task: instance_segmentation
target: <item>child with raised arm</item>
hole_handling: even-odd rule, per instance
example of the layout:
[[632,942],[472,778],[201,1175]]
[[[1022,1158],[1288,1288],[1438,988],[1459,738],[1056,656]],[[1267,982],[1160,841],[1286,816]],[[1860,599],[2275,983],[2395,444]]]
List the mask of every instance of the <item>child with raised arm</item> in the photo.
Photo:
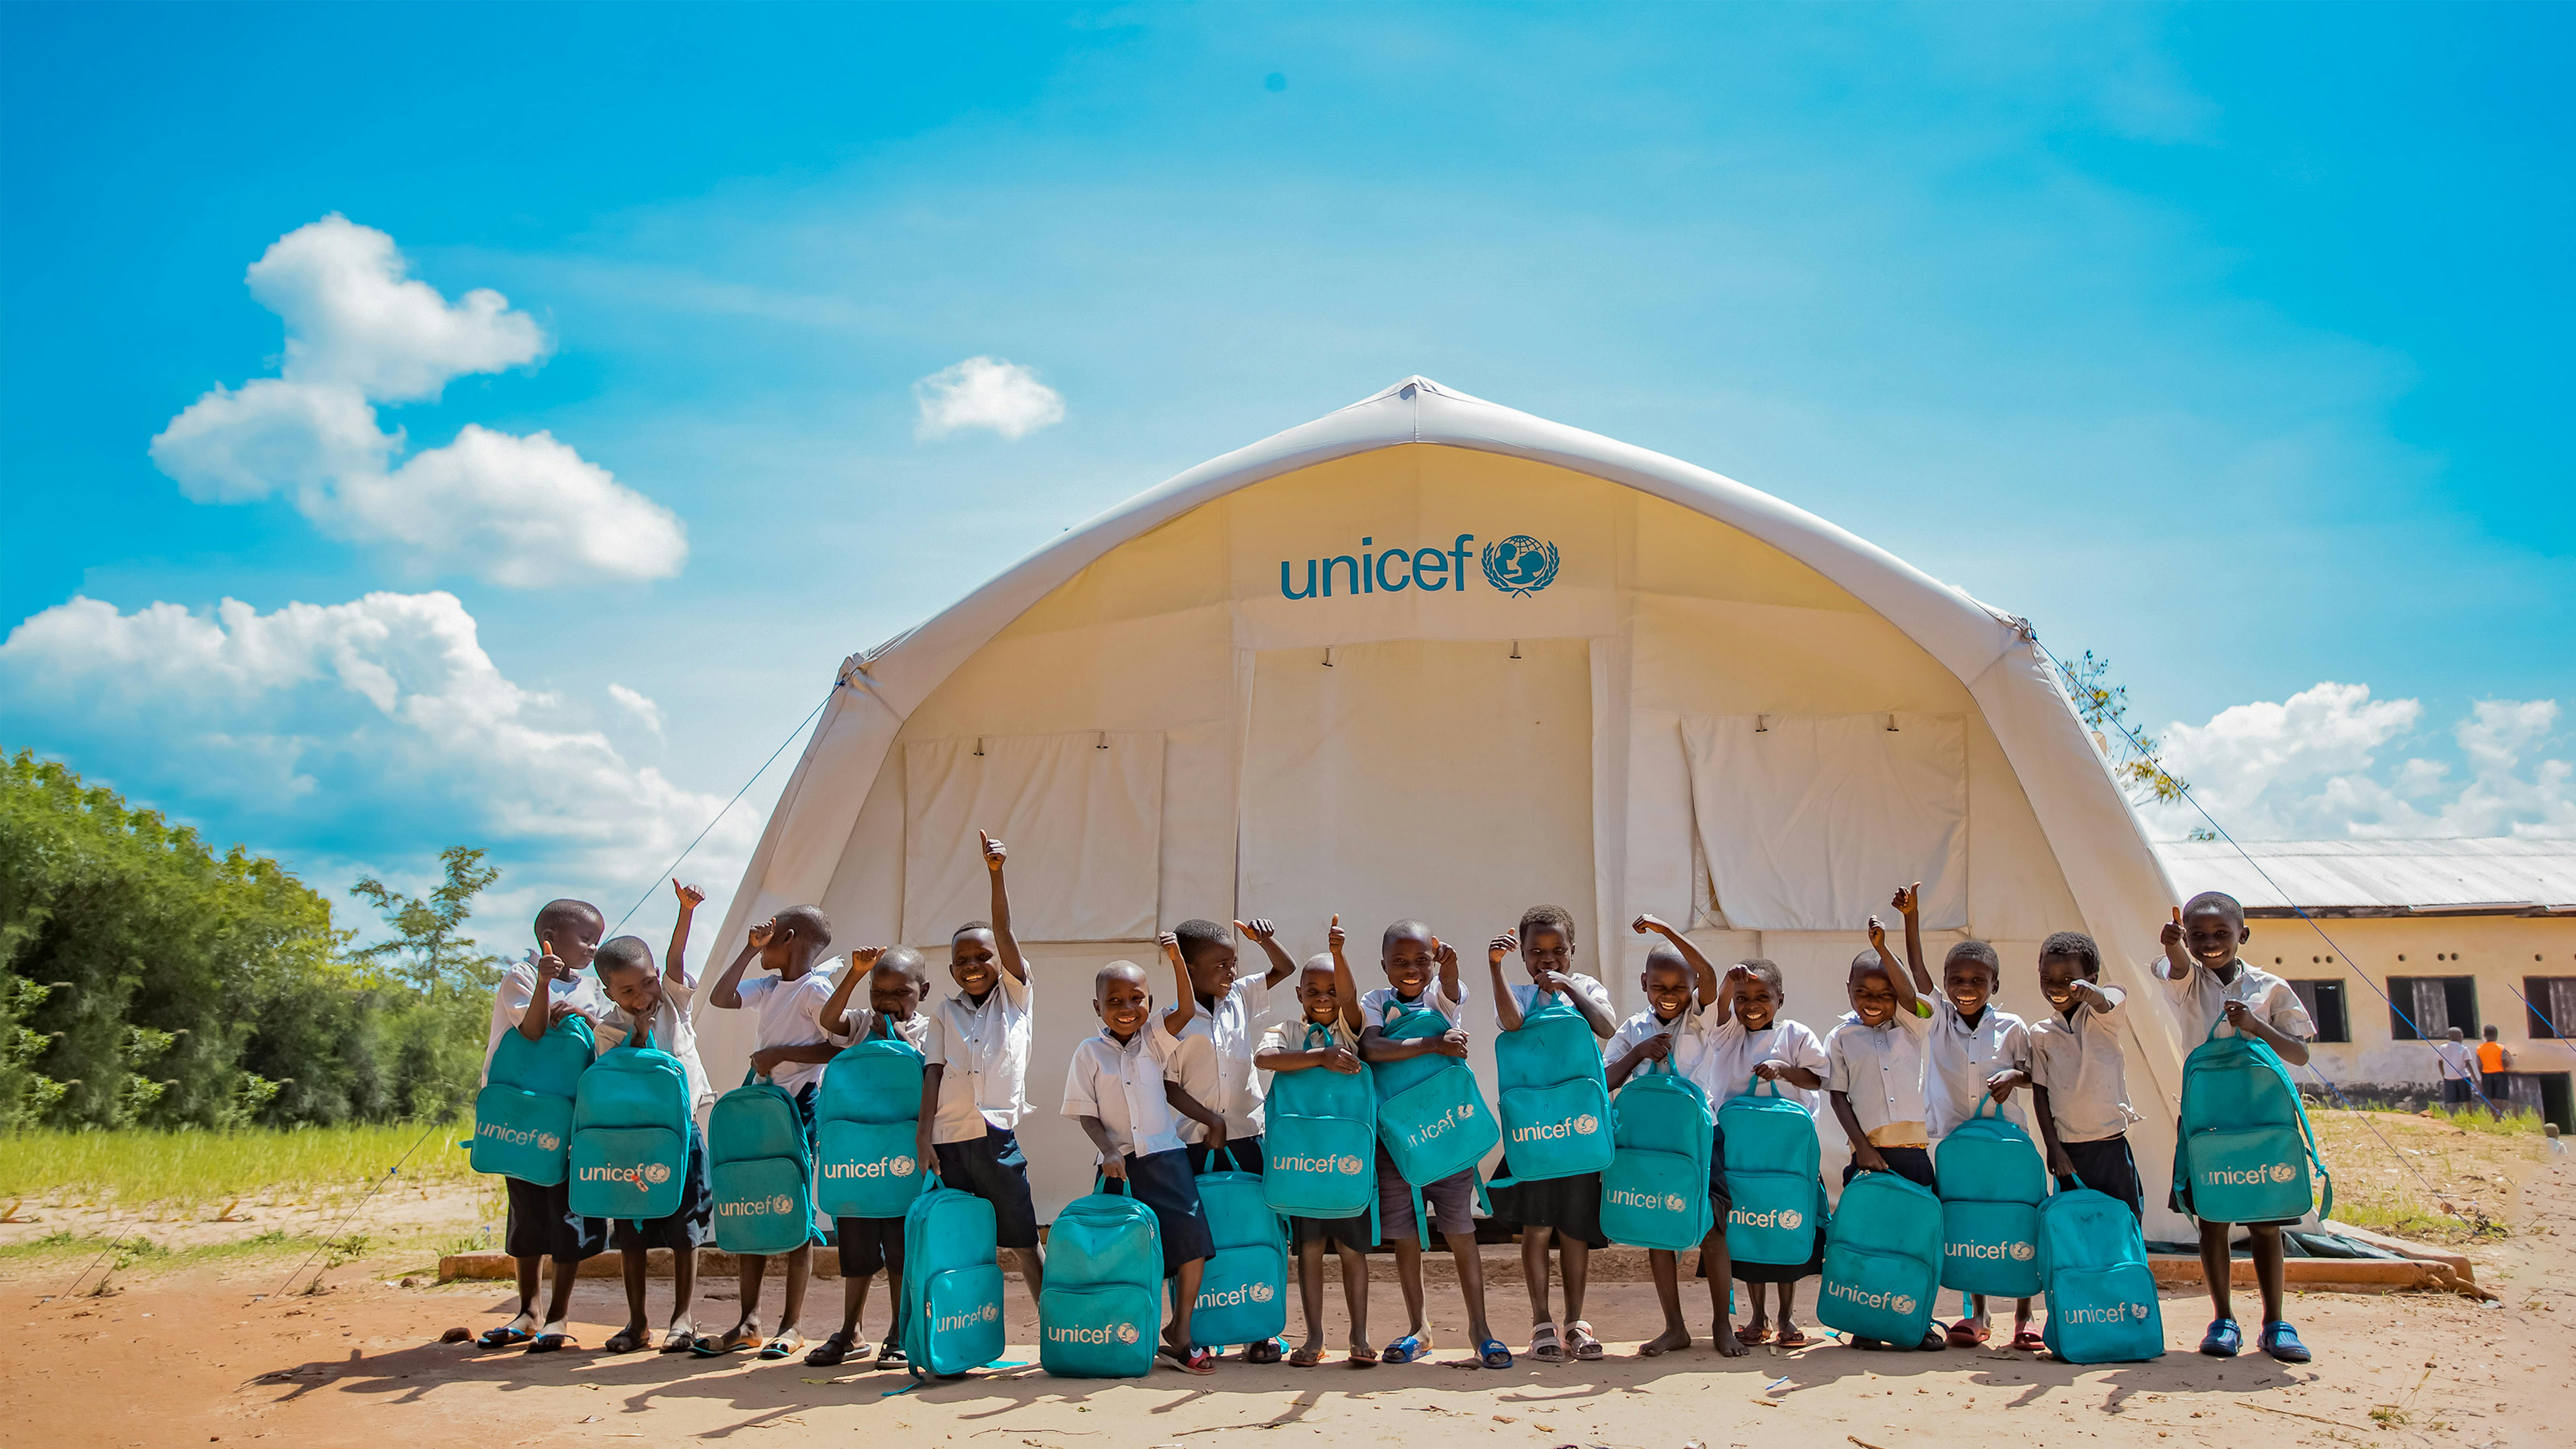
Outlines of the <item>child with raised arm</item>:
[[[1649,913],[1636,918],[1631,929],[1664,937],[1650,952],[1639,980],[1647,1008],[1627,1018],[1605,1048],[1606,1080],[1614,1093],[1650,1062],[1669,1061],[1676,1072],[1698,1085],[1713,1109],[1725,1097],[1715,1076],[1709,1029],[1721,985],[1712,964],[1681,932]],[[1732,1205],[1724,1176],[1723,1132],[1712,1125],[1709,1188],[1713,1226],[1700,1245],[1700,1276],[1707,1280],[1712,1302],[1713,1340],[1722,1357],[1741,1357],[1750,1352],[1736,1335],[1727,1299],[1732,1272],[1725,1225]],[[1665,1320],[1663,1332],[1639,1348],[1643,1358],[1689,1347],[1692,1339],[1685,1320],[1678,1287],[1678,1253],[1659,1249],[1648,1251],[1650,1270]]]
[[[838,959],[823,960],[831,939],[830,921],[818,906],[800,905],[787,908],[749,932],[746,944],[709,992],[709,1005],[718,1010],[750,1009],[756,1013],[756,1044],[750,1067],[787,1093],[795,1103],[810,1161],[817,1137],[815,1101],[824,1067],[837,1052],[821,1024],[821,1011],[830,994]],[[759,1302],[769,1254],[740,1254],[740,1318],[723,1336],[698,1340],[691,1350],[704,1358],[756,1347],[762,1360],[783,1360],[807,1349],[800,1325],[813,1248],[823,1238],[808,1225],[808,1240],[787,1254],[780,1330],[763,1342],[759,1327]],[[756,956],[763,973],[745,980],[745,969]]]
[[[919,953],[906,946],[854,948],[819,1014],[818,1022],[836,1049],[874,1039],[899,1040],[919,1049],[926,1038],[930,1021],[919,1012],[927,989],[927,969]],[[906,1360],[900,1344],[901,1295],[904,1266],[904,1218],[835,1217],[836,1253],[843,1285],[844,1317],[843,1326],[805,1356],[808,1366],[831,1367],[866,1353],[857,1329],[872,1278],[882,1270],[888,1282],[889,1327],[875,1360],[878,1367],[901,1366]],[[866,982],[869,1007],[851,1011],[848,1004],[861,980]]]
[[[1604,1350],[1583,1314],[1590,1250],[1609,1246],[1600,1226],[1601,1174],[1593,1173],[1512,1184],[1492,1194],[1495,1217],[1519,1224],[1521,1256],[1533,1312],[1532,1356],[1543,1363],[1600,1360]],[[1607,1041],[1618,1031],[1609,994],[1597,978],[1572,971],[1576,931],[1569,911],[1543,904],[1526,910],[1516,929],[1490,941],[1488,955],[1499,1027],[1506,1033],[1521,1030],[1525,1015],[1547,1000],[1563,999],[1580,1012],[1598,1040]],[[1556,1246],[1563,1280],[1567,1324],[1561,1341],[1550,1307],[1549,1248]],[[1502,976],[1503,959],[1517,950],[1529,979],[1507,985]],[[1512,1176],[1507,1152],[1497,1177]]]
[[[1787,1084],[1782,1094],[1814,1114],[1829,1064],[1822,1041],[1804,1024],[1777,1016],[1787,997],[1778,966],[1766,958],[1749,958],[1731,967],[1721,982],[1709,1027],[1712,1076],[1725,1090],[1711,1094],[1715,1105],[1747,1091],[1755,1079]],[[1797,1280],[1821,1274],[1824,1234],[1819,1231],[1809,1261],[1797,1266],[1732,1262],[1736,1281],[1746,1284],[1753,1316],[1737,1336],[1747,1346],[1776,1341],[1780,1348],[1793,1349],[1812,1342],[1793,1319]],[[1775,1286],[1778,1318],[1776,1333],[1766,1309],[1763,1285]],[[1708,1277],[1712,1262],[1704,1255],[1699,1272]]]
[[711,1240],[714,1202],[704,1141],[698,1124],[717,1099],[698,1052],[690,1010],[693,988],[684,964],[694,910],[705,899],[699,889],[673,881],[679,909],[658,975],[648,948],[639,938],[621,936],[600,949],[593,967],[610,1006],[601,1023],[601,1048],[620,1044],[642,1031],[654,1047],[680,1060],[691,1100],[690,1142],[680,1201],[671,1214],[658,1219],[612,1222],[608,1237],[620,1254],[629,1319],[604,1346],[609,1353],[638,1352],[652,1342],[646,1299],[650,1250],[667,1247],[673,1255],[673,1303],[660,1351],[667,1354],[690,1350],[696,1340],[692,1311],[697,1250]]
[[[1177,1041],[1153,1016],[1145,972],[1132,962],[1113,961],[1096,973],[1094,1007],[1103,1029],[1076,1046],[1068,1071],[1062,1113],[1077,1120],[1095,1146],[1100,1171],[1153,1211],[1158,1225],[1165,1277],[1176,1289],[1160,1352],[1184,1372],[1201,1376],[1215,1372],[1215,1353],[1192,1343],[1190,1325],[1204,1267],[1215,1251],[1187,1154],[1176,1127],[1182,1115],[1209,1125],[1222,1138],[1222,1117],[1187,1093],[1177,1078]],[[1186,976],[1177,939],[1167,932],[1160,939],[1175,966]]]
[[[554,1351],[568,1345],[569,1302],[580,1262],[602,1250],[606,1230],[602,1220],[574,1215],[569,1208],[570,1177],[549,1186],[504,1176],[507,1210],[504,1244],[516,1267],[518,1310],[508,1322],[481,1335],[477,1346],[487,1350],[524,1346],[531,1352]],[[505,1037],[514,1030],[535,1042],[566,1017],[577,1014],[596,1021],[606,1008],[591,979],[581,974],[598,951],[606,924],[599,910],[587,902],[559,898],[540,909],[533,924],[539,948],[507,970],[498,985],[488,1033],[484,1082],[488,1084],[490,1064]],[[542,1323],[534,1308],[541,1272],[549,1261],[553,1266],[552,1287]]]
[[2080,1184],[2125,1202],[2143,1219],[2143,1187],[2124,1131],[2142,1116],[2131,1108],[2125,1085],[2123,990],[2102,983],[2100,953],[2092,936],[2061,930],[2043,941],[2038,958],[2039,985],[2052,1010],[2030,1030],[2033,1111],[2050,1169],[2062,1191]]
[[1016,1138],[1016,1127],[1026,1111],[1026,1075],[1033,1034],[1033,992],[1026,963],[1012,931],[1004,873],[1008,849],[979,829],[979,844],[991,885],[991,920],[968,922],[952,934],[950,972],[958,990],[931,1010],[919,1132],[919,1157],[925,1163],[936,1161],[943,1185],[982,1196],[995,1207],[998,1246],[1007,1263],[1015,1259],[1033,1299],[1043,1290],[1042,1259],[1026,1161]]
[[[1296,965],[1275,940],[1276,930],[1269,920],[1233,921],[1231,927],[1263,947],[1265,970],[1252,976],[1239,974],[1237,949],[1226,924],[1195,918],[1181,922],[1170,934],[1177,941],[1182,964],[1175,1005],[1166,1017],[1180,1046],[1179,1067],[1184,1088],[1196,1099],[1216,1109],[1225,1121],[1221,1139],[1194,1121],[1184,1120],[1179,1130],[1195,1171],[1230,1170],[1259,1174],[1262,1170],[1263,1090],[1253,1058],[1267,1017],[1270,989],[1293,973]],[[1268,1357],[1249,1357],[1247,1362],[1276,1362],[1276,1345],[1253,1345],[1252,1350],[1270,1348]]]
[[[1896,890],[1891,903],[1905,921],[1906,966],[1918,991],[1929,997],[1934,1012],[1928,1036],[1925,1099],[1928,1134],[1935,1145],[1979,1112],[1980,1105],[1990,1097],[2007,1117],[2028,1132],[2029,1125],[2011,1094],[2030,1083],[2028,1033],[2021,1018],[1992,1005],[2000,987],[2000,960],[1990,944],[1973,940],[1958,942],[1947,951],[1937,995],[1923,963],[1919,906],[1921,883]],[[1949,1327],[1947,1341],[1952,1348],[1986,1345],[1991,1336],[1986,1296],[1974,1295],[1971,1313]],[[2013,1349],[2034,1352],[2045,1346],[2033,1316],[2031,1299],[2016,1300]]]
[[[2162,932],[2163,959],[2155,964],[2176,1011],[2185,1049],[2199,1045],[2222,1018],[2235,1030],[2264,1042],[2290,1067],[2305,1065],[2315,1028],[2289,983],[2242,961],[2238,951],[2250,937],[2239,902],[2224,893],[2205,891],[2177,910]],[[2264,1317],[2258,1345],[2278,1362],[2307,1364],[2312,1355],[2283,1315],[2284,1252],[2280,1230],[2294,1220],[2246,1224]],[[2241,1330],[2232,1316],[2230,1240],[2234,1223],[2199,1221],[2200,1254],[2215,1315],[2199,1350],[2213,1357],[2233,1357],[2241,1350]],[[2189,1184],[2178,1177],[2168,1202],[2174,1210],[2194,1217]]]
[[[1846,986],[1852,1010],[1841,1018],[1827,1039],[1829,1100],[1854,1154],[1841,1175],[1846,1186],[1862,1171],[1892,1171],[1930,1190],[1936,1183],[1925,1118],[1926,1043],[1932,1010],[1919,997],[1917,983],[1888,950],[1883,923],[1874,915],[1867,922],[1871,948],[1851,963]],[[1946,1335],[1932,1326],[1919,1344],[1897,1346],[1930,1350],[1945,1347]],[[1874,1350],[1885,1346],[1880,1340],[1855,1335],[1853,1347]],[[1929,988],[1928,973],[1918,986]]]
[[[1382,968],[1388,985],[1371,989],[1361,998],[1363,1060],[1375,1064],[1435,1054],[1463,1060],[1470,1048],[1463,1022],[1465,990],[1459,978],[1457,954],[1420,921],[1406,920],[1387,926],[1382,938]],[[1452,1254],[1479,1364],[1487,1368],[1508,1369],[1513,1361],[1507,1347],[1492,1336],[1487,1318],[1481,1263],[1474,1232],[1474,1169],[1470,1167],[1419,1189],[1426,1208]],[[1407,1332],[1383,1351],[1384,1362],[1402,1365],[1422,1358],[1434,1347],[1426,1316],[1421,1267],[1421,1224],[1414,1211],[1413,1194],[1381,1141],[1376,1154],[1382,1232],[1394,1249],[1408,1320]],[[1425,1008],[1438,1011],[1451,1025],[1442,1035],[1396,1040],[1384,1035],[1385,1023],[1401,1012]],[[1339,930],[1330,937],[1338,971],[1348,972]]]
[[[1274,1023],[1265,1033],[1254,1060],[1259,1069],[1274,1074],[1321,1070],[1353,1075],[1365,1070],[1359,1054],[1359,994],[1345,961],[1330,951],[1309,958],[1300,969],[1297,994],[1303,1016],[1298,1021]],[[1287,1357],[1292,1367],[1313,1367],[1323,1359],[1323,1254],[1329,1243],[1338,1253],[1346,1310],[1350,1320],[1348,1362],[1355,1368],[1373,1367],[1379,1358],[1367,1335],[1368,1253],[1375,1237],[1368,1214],[1335,1220],[1290,1216],[1291,1241],[1298,1255],[1299,1287],[1307,1328],[1304,1343]],[[1329,937],[1337,945],[1341,932],[1335,915]]]

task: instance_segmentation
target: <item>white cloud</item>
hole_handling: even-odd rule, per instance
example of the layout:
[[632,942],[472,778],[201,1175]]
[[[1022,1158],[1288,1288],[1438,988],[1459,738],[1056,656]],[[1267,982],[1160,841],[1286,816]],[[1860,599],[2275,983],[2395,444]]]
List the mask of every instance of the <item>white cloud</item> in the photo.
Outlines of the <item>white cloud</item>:
[[416,570],[466,569],[493,583],[528,588],[676,575],[687,557],[685,533],[675,516],[545,432],[522,437],[467,424],[452,442],[391,464],[407,447],[404,433],[381,431],[373,403],[433,399],[454,376],[535,362],[546,352],[542,331],[494,290],[471,291],[458,306],[411,278],[390,236],[333,215],[282,237],[248,272],[252,292],[288,324],[284,376],[216,387],[178,415],[150,445],[154,462],[200,503],[248,503],[282,491],[324,532],[347,541],[393,547]]
[[664,712],[657,702],[640,692],[622,684],[611,682],[607,691],[616,703],[634,715],[658,736],[663,730]]
[[[2170,725],[2164,750],[2167,766],[2189,781],[2198,800],[2231,834],[2250,839],[2526,836],[2576,838],[2576,768],[2567,759],[2547,757],[2561,715],[2556,701],[2482,701],[2451,727],[2469,778],[2460,782],[2450,764],[2405,750],[2424,714],[2418,700],[2372,700],[2367,686],[2323,682],[2282,702],[2257,702],[2224,709],[2204,725]],[[2178,838],[2203,821],[2190,805],[2150,807],[2144,814],[2157,835]]]
[[[341,605],[288,604],[269,613],[229,598],[207,613],[158,602],[129,614],[82,596],[33,615],[0,642],[0,692],[13,718],[117,761],[113,784],[178,814],[218,814],[243,837],[301,843],[300,856],[344,861],[385,854],[422,861],[449,843],[488,846],[510,872],[498,901],[515,906],[565,893],[597,900],[614,919],[725,803],[625,758],[579,709],[508,679],[479,644],[476,622],[453,594],[374,593]],[[748,804],[731,812],[689,859],[689,878],[728,890],[748,856],[760,819]]]
[[917,438],[938,438],[965,429],[985,428],[1013,440],[1062,420],[1066,413],[1061,395],[1038,380],[1031,368],[987,356],[973,356],[918,381],[913,387],[918,409]]

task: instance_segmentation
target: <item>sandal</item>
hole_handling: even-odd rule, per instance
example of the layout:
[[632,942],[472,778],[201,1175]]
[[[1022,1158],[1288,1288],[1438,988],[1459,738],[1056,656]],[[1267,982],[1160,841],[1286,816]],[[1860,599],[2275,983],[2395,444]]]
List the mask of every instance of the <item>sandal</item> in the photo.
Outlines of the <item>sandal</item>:
[[739,1324],[719,1337],[698,1336],[692,1339],[688,1349],[694,1356],[705,1358],[720,1357],[731,1353],[759,1347],[763,1341],[755,1329],[746,1324]]
[[1579,1361],[1589,1362],[1602,1360],[1605,1351],[1587,1321],[1577,1320],[1568,1327],[1566,1337],[1574,1358]]
[[2044,1351],[2046,1346],[2044,1336],[2035,1330],[2023,1329],[2016,1332],[2009,1346],[2012,1351],[2023,1352],[2037,1352]]
[[1506,1345],[1496,1339],[1489,1339],[1479,1346],[1479,1362],[1483,1368],[1499,1370],[1513,1368],[1514,1360]]
[[766,1361],[777,1361],[786,1359],[805,1347],[806,1341],[799,1330],[790,1327],[779,1335],[770,1339],[758,1349],[757,1358]]
[[2228,1358],[2236,1357],[2241,1350],[2242,1338],[2240,1326],[2231,1318],[2220,1318],[2211,1323],[2199,1347],[2199,1352],[2205,1356]]
[[1433,1336],[1427,1331],[1406,1335],[1390,1344],[1383,1352],[1383,1361],[1390,1364],[1400,1365],[1418,1362],[1434,1347]]
[[512,1326],[505,1326],[485,1331],[476,1341],[478,1347],[487,1351],[523,1346],[536,1336],[528,1330]]
[[1551,1322],[1537,1324],[1532,1331],[1531,1354],[1536,1361],[1549,1364],[1559,1364],[1566,1361],[1567,1355],[1560,1342],[1557,1327]]
[[1349,1367],[1357,1369],[1373,1368],[1378,1364],[1379,1358],[1376,1350],[1365,1344],[1355,1342],[1348,1350],[1346,1360]]
[[557,1352],[570,1347],[578,1347],[578,1340],[568,1333],[540,1333],[529,1343],[524,1351],[531,1354]]
[[1775,1335],[1771,1326],[1766,1323],[1745,1327],[1737,1331],[1738,1341],[1748,1346],[1759,1346],[1770,1342]]
[[1162,1351],[1163,1355],[1169,1358],[1180,1371],[1199,1376],[1212,1375],[1216,1370],[1216,1357],[1210,1350],[1204,1347],[1194,1347],[1185,1353],[1167,1346]]
[[904,1367],[908,1366],[908,1358],[901,1346],[894,1339],[890,1338],[880,1344],[875,1360],[875,1366],[879,1368]]
[[1801,1348],[1812,1345],[1813,1341],[1803,1330],[1794,1326],[1781,1329],[1775,1340],[1777,1346],[1784,1350]]
[[658,1351],[662,1354],[672,1354],[692,1351],[696,1338],[693,1330],[686,1328],[673,1328],[668,1330]]
[[651,1336],[648,1330],[641,1330],[629,1327],[620,1331],[603,1343],[603,1351],[613,1356],[642,1350],[650,1341]]
[[2290,1323],[2283,1319],[2264,1323],[2258,1341],[2261,1350],[2277,1361],[2290,1364],[2307,1364],[2313,1357]]
[[1310,1368],[1318,1365],[1322,1360],[1323,1352],[1319,1347],[1309,1346],[1301,1346],[1288,1354],[1287,1361],[1290,1366],[1300,1368]]
[[1971,1348],[1987,1343],[1991,1335],[1990,1325],[1983,1318],[1964,1318],[1949,1326],[1946,1336],[1946,1345],[1950,1347]]
[[865,1355],[866,1347],[855,1332],[842,1331],[831,1334],[807,1355],[805,1361],[809,1366],[824,1367],[841,1366],[849,1357]]
[[1948,1345],[1948,1339],[1940,1328],[1934,1326],[1927,1328],[1921,1341],[1913,1347],[1912,1351],[1928,1352],[1944,1350]]
[[1253,1365],[1267,1365],[1279,1363],[1283,1357],[1281,1342],[1273,1338],[1246,1345],[1243,1352],[1242,1362]]

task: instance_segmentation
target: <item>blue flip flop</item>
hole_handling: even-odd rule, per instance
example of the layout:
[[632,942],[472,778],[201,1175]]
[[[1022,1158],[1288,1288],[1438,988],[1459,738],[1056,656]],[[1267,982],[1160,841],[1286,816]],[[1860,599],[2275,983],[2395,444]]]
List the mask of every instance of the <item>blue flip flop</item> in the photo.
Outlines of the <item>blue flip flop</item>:
[[478,1348],[489,1350],[496,1350],[524,1346],[537,1336],[525,1329],[507,1326],[488,1330],[476,1340]]
[[2293,1326],[2287,1320],[2277,1320],[2264,1323],[2258,1342],[2262,1350],[2277,1361],[2292,1364],[2305,1364],[2311,1361],[2311,1352],[2299,1338]]
[[1488,1339],[1478,1347],[1479,1357],[1481,1366],[1488,1369],[1507,1369],[1513,1366],[1513,1357],[1506,1345],[1497,1339]]
[[2237,1356],[2241,1350],[2242,1341],[2241,1328],[2233,1318],[2220,1318],[2211,1323],[2199,1347],[2199,1353],[2210,1357],[2231,1358]]
[[1401,1365],[1419,1361],[1432,1347],[1428,1334],[1409,1334],[1390,1343],[1381,1355],[1381,1361],[1390,1364]]

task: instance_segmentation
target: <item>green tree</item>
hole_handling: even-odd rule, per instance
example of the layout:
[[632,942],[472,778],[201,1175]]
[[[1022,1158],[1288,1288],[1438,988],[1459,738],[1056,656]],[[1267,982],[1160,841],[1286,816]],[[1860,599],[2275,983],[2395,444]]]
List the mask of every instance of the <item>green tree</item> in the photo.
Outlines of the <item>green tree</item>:
[[[2185,800],[2189,782],[2167,770],[2161,758],[2162,741],[2130,724],[2127,685],[2111,682],[2111,663],[2088,649],[2077,662],[2059,664],[2064,686],[2132,804],[2179,803]],[[2195,828],[2193,838],[2207,838],[2207,832]]]

